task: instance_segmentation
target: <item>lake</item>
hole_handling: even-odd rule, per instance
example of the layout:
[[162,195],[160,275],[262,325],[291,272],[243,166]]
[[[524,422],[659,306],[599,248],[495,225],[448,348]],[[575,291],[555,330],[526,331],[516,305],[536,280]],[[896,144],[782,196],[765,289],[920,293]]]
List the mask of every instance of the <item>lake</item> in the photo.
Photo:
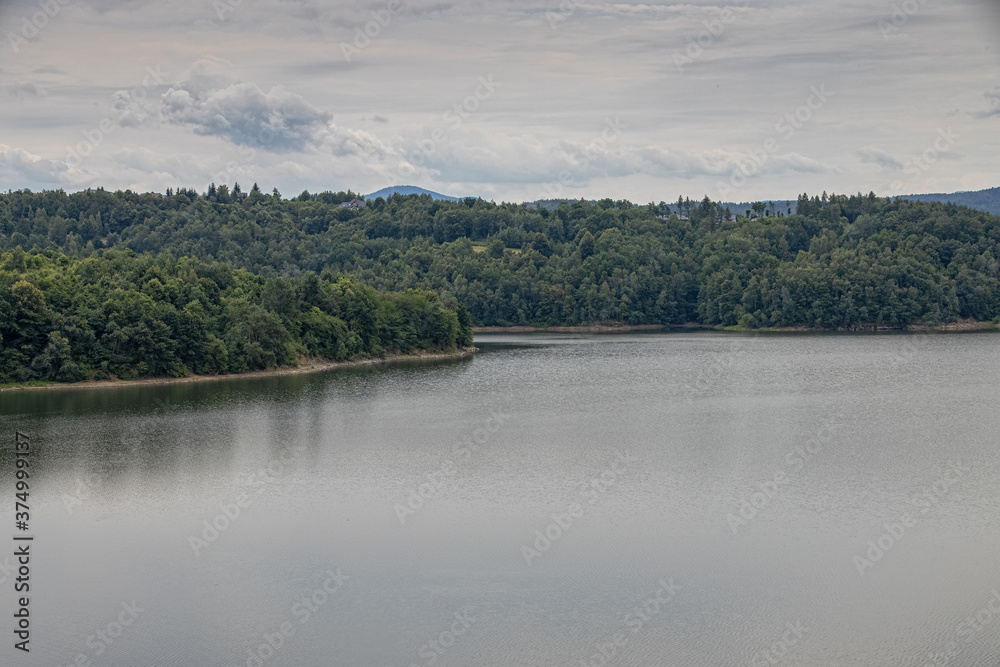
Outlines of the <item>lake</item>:
[[3,665],[243,666],[300,665],[701,665],[904,666],[1000,665],[1000,348],[996,334],[743,334],[680,332],[602,335],[493,334],[476,337],[482,352],[467,360],[190,384],[0,393],[0,424],[5,442],[0,480],[7,537],[14,537],[14,430],[31,437],[30,654],[14,651],[14,557],[0,558],[6,643],[0,650]]

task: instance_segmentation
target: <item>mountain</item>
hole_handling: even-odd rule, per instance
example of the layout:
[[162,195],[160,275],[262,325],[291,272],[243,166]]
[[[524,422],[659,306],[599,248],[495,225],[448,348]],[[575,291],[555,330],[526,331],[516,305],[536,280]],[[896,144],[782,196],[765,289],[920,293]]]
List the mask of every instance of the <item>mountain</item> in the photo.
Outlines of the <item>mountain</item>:
[[950,194],[935,194],[905,195],[901,198],[916,201],[951,203],[991,213],[995,215],[1000,215],[1000,187],[971,192],[958,192]]
[[571,199],[541,199],[524,203],[530,208],[540,208],[552,211],[557,209],[561,203],[565,203],[572,204],[578,201],[583,201],[588,204],[593,205],[597,203],[597,200]]
[[[990,213],[996,215],[1000,215],[1000,187],[976,191],[966,191],[947,194],[943,193],[902,195],[899,198],[914,201],[950,203]],[[797,205],[797,196],[789,199],[762,200],[767,204],[774,203],[776,211],[784,213],[795,213]],[[742,214],[752,206],[752,202],[717,202],[719,209],[729,208],[734,215]],[[540,200],[530,204],[553,210],[563,201],[570,203],[576,200]],[[671,211],[677,211],[676,202],[667,202]],[[701,199],[692,199],[692,205],[696,206],[701,203]]]
[[430,195],[434,200],[456,201],[460,201],[460,198],[445,195],[414,186],[392,186],[364,196],[366,200],[372,200],[379,197],[387,198],[393,194],[406,195],[410,195],[414,194],[421,195],[425,194]]

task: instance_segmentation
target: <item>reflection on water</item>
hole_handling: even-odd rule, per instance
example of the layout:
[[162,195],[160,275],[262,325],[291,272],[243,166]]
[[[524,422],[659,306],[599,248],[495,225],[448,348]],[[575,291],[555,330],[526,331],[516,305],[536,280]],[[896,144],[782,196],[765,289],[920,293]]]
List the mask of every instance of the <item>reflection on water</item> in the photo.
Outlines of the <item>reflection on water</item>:
[[[685,332],[635,335],[485,335],[476,339],[483,351],[470,361],[202,383],[0,393],[0,425],[31,434],[33,446],[33,651],[16,664],[70,664],[79,657],[107,665],[897,665],[952,664],[993,666],[1000,662],[1000,617],[986,624],[993,588],[1000,588],[1000,502],[996,488],[1000,353],[993,335],[733,335]],[[13,470],[5,450],[0,492],[13,496]],[[975,627],[961,622],[985,609]]]

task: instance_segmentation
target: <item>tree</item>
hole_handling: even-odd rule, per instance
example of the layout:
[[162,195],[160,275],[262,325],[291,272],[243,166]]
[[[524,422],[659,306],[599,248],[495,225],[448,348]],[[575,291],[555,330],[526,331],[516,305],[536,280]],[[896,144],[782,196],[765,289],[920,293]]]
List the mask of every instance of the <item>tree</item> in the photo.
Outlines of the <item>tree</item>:
[[582,259],[586,259],[594,254],[595,248],[595,239],[589,230],[586,230],[580,240],[578,246]]
[[544,233],[538,232],[534,235],[531,245],[532,249],[547,257],[552,254],[552,249],[548,238]]
[[503,257],[505,246],[503,242],[499,238],[493,237],[488,242],[486,246],[486,252],[487,256],[493,259],[499,259]]
[[51,331],[48,337],[48,343],[42,351],[32,362],[32,368],[39,374],[42,379],[69,382],[76,381],[83,378],[79,365],[73,359],[68,339],[55,331]]

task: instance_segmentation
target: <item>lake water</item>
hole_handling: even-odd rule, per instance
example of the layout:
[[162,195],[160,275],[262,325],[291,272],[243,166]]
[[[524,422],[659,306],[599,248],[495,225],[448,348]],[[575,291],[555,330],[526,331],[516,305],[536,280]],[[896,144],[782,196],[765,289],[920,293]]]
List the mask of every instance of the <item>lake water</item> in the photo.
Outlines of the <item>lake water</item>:
[[239,666],[286,665],[610,665],[997,666],[1000,661],[1000,347],[993,334],[883,335],[748,335],[684,332],[646,335],[481,335],[474,359],[249,380],[114,389],[0,393],[0,421],[4,442],[0,479],[6,542],[14,546],[14,430],[31,437],[31,652],[13,650],[14,575],[2,556],[3,665]]

